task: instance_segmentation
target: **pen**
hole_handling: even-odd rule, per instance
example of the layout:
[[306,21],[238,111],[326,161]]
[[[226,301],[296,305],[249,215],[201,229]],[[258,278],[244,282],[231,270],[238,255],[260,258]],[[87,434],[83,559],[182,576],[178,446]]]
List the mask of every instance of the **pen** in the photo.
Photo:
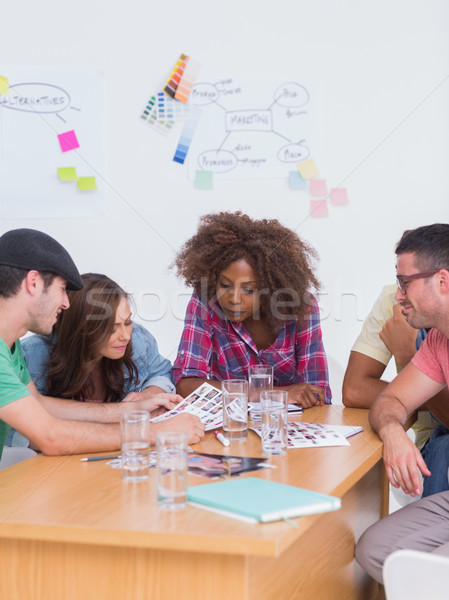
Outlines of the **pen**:
[[109,455],[107,456],[101,456],[85,457],[80,459],[81,462],[87,462],[94,461],[112,459],[119,458],[122,456],[120,455]]
[[214,431],[214,433],[218,441],[221,442],[222,445],[226,446],[226,447],[230,445],[230,443],[228,439],[224,437],[224,435],[223,434],[218,432],[219,431]]

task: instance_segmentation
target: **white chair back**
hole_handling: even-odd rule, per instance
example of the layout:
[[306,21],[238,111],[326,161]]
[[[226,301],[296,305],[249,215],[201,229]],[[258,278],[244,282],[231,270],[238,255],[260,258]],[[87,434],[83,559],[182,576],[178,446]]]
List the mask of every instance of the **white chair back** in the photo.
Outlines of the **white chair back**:
[[33,450],[27,447],[19,447],[21,446],[14,447],[4,446],[2,456],[0,460],[0,471],[15,464],[22,461],[32,457],[38,454]]
[[329,375],[329,381],[332,393],[332,404],[342,404],[342,387],[344,376],[345,370],[343,367],[334,357],[327,354],[328,369]]
[[411,550],[397,550],[388,556],[383,566],[383,576],[386,596],[386,600],[447,600],[449,596],[449,557],[423,552]]

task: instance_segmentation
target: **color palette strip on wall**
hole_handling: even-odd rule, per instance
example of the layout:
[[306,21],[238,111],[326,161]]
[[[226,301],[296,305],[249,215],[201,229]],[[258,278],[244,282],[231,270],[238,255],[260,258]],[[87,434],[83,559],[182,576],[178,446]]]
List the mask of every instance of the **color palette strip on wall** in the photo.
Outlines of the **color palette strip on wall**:
[[158,103],[155,95],[152,95],[148,101],[141,115],[141,119],[145,121],[148,124],[154,127],[154,129],[160,133],[167,135],[170,131],[175,121],[170,119],[165,118],[165,111],[164,114],[164,119],[160,119],[158,113]]
[[173,161],[184,164],[185,160],[187,154],[201,113],[200,109],[196,108],[192,110],[191,117],[189,121],[185,123],[183,130],[176,149]]
[[187,103],[194,84],[198,75],[201,65],[202,64],[190,58],[185,68],[181,79],[175,93],[175,99],[180,101],[183,103]]
[[157,100],[156,104],[157,110],[157,117],[159,121],[176,121],[187,120],[190,115],[190,107],[171,98],[161,91],[157,95]]
[[177,89],[180,82],[186,66],[190,58],[184,54],[181,54],[166,83],[163,89],[163,91],[171,97],[174,98]]

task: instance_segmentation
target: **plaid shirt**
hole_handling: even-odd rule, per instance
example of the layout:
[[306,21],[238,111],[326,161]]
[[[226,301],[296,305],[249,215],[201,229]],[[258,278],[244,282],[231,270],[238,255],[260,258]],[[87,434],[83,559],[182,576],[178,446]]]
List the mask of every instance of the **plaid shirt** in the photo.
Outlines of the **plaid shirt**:
[[319,386],[325,389],[326,403],[331,403],[331,398],[326,357],[322,340],[318,305],[314,297],[309,316],[301,330],[296,320],[287,321],[280,329],[274,343],[266,349],[258,350],[253,340],[242,323],[228,320],[216,300],[206,305],[194,293],[186,310],[185,324],[172,373],[172,380],[177,385],[181,379],[192,377],[221,381],[227,379],[247,378],[249,365],[266,364],[274,366],[274,386],[290,385],[297,383],[307,383]]

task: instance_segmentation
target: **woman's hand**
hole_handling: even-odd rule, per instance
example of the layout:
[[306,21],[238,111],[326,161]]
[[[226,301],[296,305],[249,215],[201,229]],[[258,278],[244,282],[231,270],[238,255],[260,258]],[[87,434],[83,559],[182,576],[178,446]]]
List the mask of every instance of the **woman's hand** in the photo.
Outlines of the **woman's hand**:
[[121,402],[138,402],[140,409],[148,410],[153,418],[173,409],[183,399],[180,395],[172,393],[164,393],[166,392],[148,395],[145,390],[141,392],[132,392],[125,397]]
[[300,405],[304,408],[309,408],[315,406],[320,406],[325,404],[325,394],[324,389],[318,386],[306,383],[302,383],[300,384],[295,384],[289,387],[288,392],[288,402]]

